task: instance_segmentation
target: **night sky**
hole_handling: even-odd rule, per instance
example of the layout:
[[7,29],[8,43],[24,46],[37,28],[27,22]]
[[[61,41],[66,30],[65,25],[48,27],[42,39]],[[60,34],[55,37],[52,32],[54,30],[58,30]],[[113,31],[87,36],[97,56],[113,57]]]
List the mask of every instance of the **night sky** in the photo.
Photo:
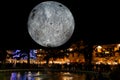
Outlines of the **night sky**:
[[[116,43],[120,42],[120,38],[119,29],[120,26],[119,21],[120,19],[119,14],[120,16],[119,11],[118,2],[107,0],[66,0],[53,0],[60,2],[66,6],[70,9],[74,17],[75,21],[75,30],[72,37],[71,38],[68,42],[61,46],[59,47],[65,47],[72,43],[77,41],[82,40],[96,44]],[[29,14],[33,7],[34,7],[41,2],[46,0],[5,0],[1,2],[1,10],[0,14],[1,18],[1,23],[2,23],[0,27],[0,48],[7,49],[11,49],[16,48],[14,49],[21,48],[44,48],[35,42],[34,42],[29,35],[27,29],[27,23]]]

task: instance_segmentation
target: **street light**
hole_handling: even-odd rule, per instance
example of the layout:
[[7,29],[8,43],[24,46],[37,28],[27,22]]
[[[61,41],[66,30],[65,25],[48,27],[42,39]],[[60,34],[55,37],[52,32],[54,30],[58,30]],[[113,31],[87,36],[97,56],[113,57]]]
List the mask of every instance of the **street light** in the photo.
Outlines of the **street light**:
[[120,50],[120,44],[118,44],[117,47],[118,50]]
[[101,46],[97,46],[97,49],[101,49],[103,47]]
[[102,46],[97,46],[97,52],[102,52]]

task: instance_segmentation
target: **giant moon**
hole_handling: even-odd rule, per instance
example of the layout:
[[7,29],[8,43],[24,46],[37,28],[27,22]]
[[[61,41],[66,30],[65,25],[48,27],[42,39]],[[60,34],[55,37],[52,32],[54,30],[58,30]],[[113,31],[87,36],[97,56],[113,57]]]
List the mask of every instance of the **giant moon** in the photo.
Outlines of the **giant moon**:
[[61,3],[54,1],[44,1],[46,2],[42,2],[35,6],[31,11],[28,18],[28,30],[29,34],[34,41],[40,45],[46,47],[57,47],[62,45],[66,43],[71,37],[74,31],[75,25],[74,18],[71,12],[66,6]]

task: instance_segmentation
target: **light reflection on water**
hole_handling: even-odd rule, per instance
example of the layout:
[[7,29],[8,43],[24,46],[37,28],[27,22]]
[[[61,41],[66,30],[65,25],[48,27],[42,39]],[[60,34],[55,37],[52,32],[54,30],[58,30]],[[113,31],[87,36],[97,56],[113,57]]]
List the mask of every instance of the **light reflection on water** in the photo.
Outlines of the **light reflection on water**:
[[[33,72],[30,71],[26,72],[7,72],[1,73],[0,71],[0,80],[87,80],[88,76],[87,78],[86,75],[81,73],[82,74],[75,74],[67,72],[61,72],[57,73],[56,71],[56,73],[48,72],[47,73],[38,71],[39,72]],[[93,80],[91,76],[91,79],[88,80]]]

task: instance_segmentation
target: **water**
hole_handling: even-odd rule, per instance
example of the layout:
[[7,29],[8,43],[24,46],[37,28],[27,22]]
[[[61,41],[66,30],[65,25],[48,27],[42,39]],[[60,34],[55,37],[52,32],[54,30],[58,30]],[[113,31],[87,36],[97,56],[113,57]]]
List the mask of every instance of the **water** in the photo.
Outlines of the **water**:
[[[46,72],[48,73],[38,71],[34,72],[28,71],[24,72],[20,72],[19,71],[15,72],[0,72],[0,80],[99,80],[95,74],[91,74],[79,73],[80,74],[76,73],[62,72],[53,72],[55,73],[51,72]],[[107,80],[106,78],[105,80]]]

